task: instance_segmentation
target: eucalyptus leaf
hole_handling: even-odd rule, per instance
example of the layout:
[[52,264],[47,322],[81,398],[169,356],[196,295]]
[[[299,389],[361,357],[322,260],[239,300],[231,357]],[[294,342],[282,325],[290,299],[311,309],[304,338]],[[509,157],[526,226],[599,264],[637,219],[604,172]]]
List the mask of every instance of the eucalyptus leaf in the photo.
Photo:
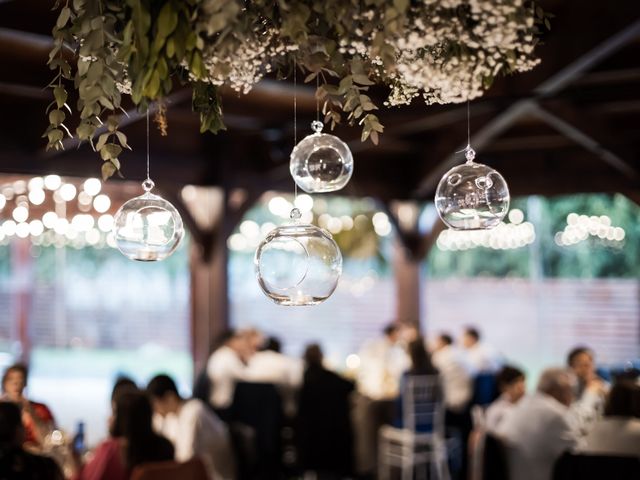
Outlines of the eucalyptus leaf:
[[56,22],[56,26],[61,29],[62,28],[66,25],[69,20],[71,16],[71,9],[66,6],[61,9],[61,10]]
[[107,161],[102,164],[101,171],[103,181],[107,180],[115,174],[118,170],[113,163],[109,162],[111,161]]
[[56,86],[54,89],[54,97],[58,108],[62,108],[65,104],[67,99],[67,93],[63,86]]
[[165,3],[165,4],[160,11],[157,21],[157,36],[159,37],[166,38],[170,36],[176,28],[178,21],[178,15],[173,8],[173,3],[169,1]]
[[56,110],[52,110],[49,114],[49,122],[53,125],[59,126],[65,119],[65,114],[62,110],[58,109],[54,109]]

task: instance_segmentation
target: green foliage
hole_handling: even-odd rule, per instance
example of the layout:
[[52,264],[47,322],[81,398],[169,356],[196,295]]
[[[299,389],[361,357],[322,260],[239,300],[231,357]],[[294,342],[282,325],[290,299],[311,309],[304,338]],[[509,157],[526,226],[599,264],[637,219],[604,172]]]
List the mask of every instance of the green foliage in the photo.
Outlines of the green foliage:
[[[332,128],[342,122],[362,127],[362,140],[377,143],[384,128],[375,112],[378,108],[368,90],[376,84],[390,89],[387,105],[402,105],[421,95],[428,104],[458,102],[480,96],[499,73],[529,71],[538,61],[533,52],[540,25],[548,23],[548,16],[532,3],[519,0],[488,0],[484,2],[411,2],[407,0],[257,0],[249,2],[238,0],[58,0],[59,16],[53,29],[54,43],[48,64],[56,73],[51,85],[54,100],[47,109],[50,124],[45,133],[49,148],[64,149],[64,137],[72,135],[64,123],[70,110],[65,84],[73,81],[80,121],[74,132],[78,139],[90,142],[104,161],[102,171],[104,179],[119,171],[121,153],[129,148],[126,138],[118,128],[122,92],[131,95],[132,102],[145,110],[151,102],[164,100],[178,83],[187,84],[193,89],[193,108],[200,115],[201,131],[218,132],[224,128],[218,87],[226,86],[245,94],[266,75],[275,73],[279,79],[290,75],[293,70],[301,70],[307,82],[318,81],[317,94],[326,120]],[[64,50],[70,46],[77,61],[73,69]],[[94,144],[96,133],[107,121],[107,127]]]
[[[78,95],[77,105],[80,121],[74,132],[78,139],[90,142],[103,161],[102,175],[105,180],[120,169],[119,157],[124,148],[129,148],[125,134],[118,131],[118,116],[114,113],[121,108],[121,94],[117,85],[125,75],[124,65],[116,58],[117,47],[122,41],[117,29],[122,17],[122,8],[114,2],[103,1],[67,0],[61,8],[56,25],[53,30],[54,46],[50,54],[49,68],[59,70],[52,83],[54,99],[48,110],[50,125],[45,133],[49,140],[47,148],[63,149],[63,137],[72,135],[63,123],[65,116],[63,106],[71,115],[72,111],[67,102],[68,95],[62,80],[72,80]],[[64,56],[65,45],[73,45],[76,62],[75,74]],[[108,131],[99,137],[97,145],[93,142],[96,132],[104,123],[106,118]]]
[[194,82],[193,85],[192,107],[194,112],[199,113],[201,126],[199,131],[202,133],[208,131],[215,133],[226,129],[222,119],[222,115],[221,102],[219,96],[217,87],[205,82]]

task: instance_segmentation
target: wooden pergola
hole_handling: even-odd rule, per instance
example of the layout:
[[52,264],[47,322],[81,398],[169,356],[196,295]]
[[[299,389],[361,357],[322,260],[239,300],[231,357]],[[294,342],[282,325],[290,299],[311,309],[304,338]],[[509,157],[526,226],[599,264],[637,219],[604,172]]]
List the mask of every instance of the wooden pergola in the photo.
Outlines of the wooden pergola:
[[[508,181],[513,196],[536,194],[551,196],[579,192],[619,192],[640,203],[640,3],[621,0],[607,2],[571,0],[541,0],[542,7],[556,16],[539,49],[542,64],[529,73],[499,79],[483,98],[471,103],[472,145],[478,153],[478,160],[497,168]],[[192,264],[194,358],[198,367],[209,352],[210,339],[227,324],[226,239],[244,213],[265,191],[293,189],[288,170],[289,153],[293,145],[293,84],[266,79],[244,97],[226,91],[223,96],[227,130],[216,136],[198,134],[198,117],[190,111],[190,92],[178,90],[168,99],[169,137],[152,134],[152,176],[165,196],[179,208],[194,240]],[[437,224],[426,233],[400,223],[395,215],[397,202],[422,202],[431,200],[441,174],[463,159],[456,152],[466,145],[466,105],[426,106],[418,101],[409,107],[381,111],[379,116],[386,128],[379,146],[360,142],[358,127],[339,126],[337,134],[349,142],[356,162],[354,176],[342,195],[375,197],[385,207],[396,225],[398,236],[407,253],[395,267],[399,287],[398,316],[412,318],[419,304],[418,262],[425,256],[441,226]],[[46,65],[55,16],[48,1],[0,1],[0,107],[0,173],[36,175],[51,173],[79,177],[98,176],[100,161],[88,147],[69,139],[64,152],[45,152],[41,135],[47,125],[44,113],[51,92],[43,88],[52,76]],[[129,181],[144,177],[144,117],[131,104],[122,124],[134,151],[123,156],[123,173]],[[191,212],[179,193],[184,185],[221,187],[220,201],[211,206],[211,221],[202,222]],[[315,115],[316,103],[312,86],[297,86],[299,130],[303,132]],[[382,100],[385,91],[377,90],[372,94]]]

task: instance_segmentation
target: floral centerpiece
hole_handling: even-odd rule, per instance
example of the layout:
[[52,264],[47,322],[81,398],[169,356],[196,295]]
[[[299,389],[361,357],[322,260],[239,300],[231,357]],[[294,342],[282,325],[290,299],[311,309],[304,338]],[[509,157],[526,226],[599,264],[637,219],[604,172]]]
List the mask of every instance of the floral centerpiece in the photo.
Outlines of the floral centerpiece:
[[305,82],[317,82],[317,93],[326,122],[333,127],[340,122],[362,126],[362,140],[377,141],[384,128],[375,112],[380,107],[368,92],[376,84],[387,90],[386,106],[406,105],[420,96],[427,104],[464,102],[481,96],[499,74],[528,71],[540,61],[534,53],[541,23],[549,24],[545,13],[530,1],[516,0],[215,0],[58,0],[59,17],[53,30],[54,44],[48,64],[56,74],[50,85],[54,99],[47,109],[50,125],[45,133],[49,148],[61,149],[65,136],[73,135],[65,123],[72,111],[67,101],[67,88],[76,89],[79,120],[74,135],[91,143],[103,160],[102,172],[105,179],[120,170],[120,154],[128,147],[127,138],[118,128],[123,94],[130,95],[132,102],[144,110],[152,102],[159,102],[159,126],[165,130],[163,101],[171,91],[184,85],[192,89],[193,110],[200,115],[201,132],[224,130],[220,89],[226,87],[246,95],[264,76],[290,77],[295,68],[303,74]]

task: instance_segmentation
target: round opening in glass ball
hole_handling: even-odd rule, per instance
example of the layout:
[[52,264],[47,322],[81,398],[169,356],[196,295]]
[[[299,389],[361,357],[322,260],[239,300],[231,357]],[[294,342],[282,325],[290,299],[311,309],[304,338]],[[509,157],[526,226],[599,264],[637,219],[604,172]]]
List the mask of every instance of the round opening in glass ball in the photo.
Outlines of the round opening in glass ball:
[[256,251],[254,262],[258,283],[265,294],[277,304],[289,306],[315,305],[324,301],[332,294],[337,286],[342,269],[342,257],[339,248],[328,232],[312,225],[304,224],[294,224],[276,228],[269,233],[261,243]]
[[350,150],[346,144],[336,136],[327,134],[315,133],[304,138],[292,151],[290,162],[290,172],[298,186],[308,193],[321,193],[339,190],[347,184],[353,172],[353,157]]
[[140,261],[160,261],[171,255],[179,245],[184,235],[184,230],[181,217],[173,205],[159,196],[147,192],[126,202],[117,212],[114,219],[114,231],[117,248],[130,259]]
[[311,152],[307,159],[306,165],[310,175],[316,183],[325,182],[330,182],[338,178],[342,175],[344,169],[344,165],[342,157],[338,151],[331,147],[318,147]]
[[304,280],[308,271],[309,261],[309,257],[306,248],[295,237],[277,236],[270,242],[264,245],[259,261],[259,269],[264,283],[270,291],[280,291],[285,292],[299,286]]
[[503,177],[495,170],[483,164],[472,162],[454,167],[445,174],[440,181],[436,191],[435,204],[440,217],[447,226],[456,230],[477,230],[494,228],[502,221],[509,209],[510,197],[507,184]]

